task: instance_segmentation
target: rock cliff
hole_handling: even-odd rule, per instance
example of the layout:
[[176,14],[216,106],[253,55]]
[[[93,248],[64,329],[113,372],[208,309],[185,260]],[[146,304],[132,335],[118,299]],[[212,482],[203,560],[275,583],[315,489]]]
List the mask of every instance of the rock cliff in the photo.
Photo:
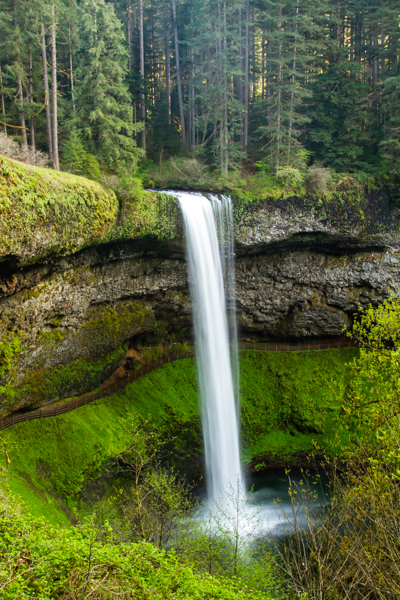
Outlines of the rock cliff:
[[[16,410],[37,407],[61,398],[93,389],[108,377],[124,357],[127,347],[166,345],[191,339],[191,312],[181,219],[175,200],[160,194],[138,193],[137,197],[116,198],[113,192],[80,178],[60,175],[53,181],[51,171],[25,167],[1,158],[0,170],[0,417]],[[386,194],[344,182],[342,192],[331,198],[290,198],[246,204],[236,200],[234,206],[237,259],[236,272],[240,338],[255,340],[312,340],[340,336],[360,304],[376,304],[396,290],[400,279],[400,218]]]

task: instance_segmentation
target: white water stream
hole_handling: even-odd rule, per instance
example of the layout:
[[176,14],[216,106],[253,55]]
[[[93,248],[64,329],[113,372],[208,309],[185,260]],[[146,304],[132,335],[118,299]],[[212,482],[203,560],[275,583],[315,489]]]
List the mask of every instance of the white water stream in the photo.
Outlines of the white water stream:
[[[234,307],[234,267],[232,214],[230,198],[224,196],[221,200],[213,195],[210,200],[198,193],[166,192],[179,200],[184,220],[187,242],[187,250],[195,336],[197,349],[198,374],[201,399],[206,466],[208,499],[223,501],[226,494],[243,488],[239,452],[239,441],[235,394],[235,386],[238,391],[238,372],[236,322]],[[229,320],[227,313],[225,289],[229,302]],[[236,371],[234,384],[232,365]]]

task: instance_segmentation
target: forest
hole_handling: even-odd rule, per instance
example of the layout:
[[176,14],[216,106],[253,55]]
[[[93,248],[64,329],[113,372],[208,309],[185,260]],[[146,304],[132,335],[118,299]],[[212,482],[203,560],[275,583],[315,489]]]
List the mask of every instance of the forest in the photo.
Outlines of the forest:
[[341,0],[146,0],[58,0],[54,2],[0,0],[0,79],[2,146],[19,143],[21,157],[30,157],[28,161],[98,179],[101,173],[134,173],[177,156],[193,157],[227,178],[229,170],[244,169],[278,175],[284,169],[302,170],[313,164],[339,172],[361,172],[387,179],[396,178],[400,163],[400,20],[397,0],[356,0],[352,2]]

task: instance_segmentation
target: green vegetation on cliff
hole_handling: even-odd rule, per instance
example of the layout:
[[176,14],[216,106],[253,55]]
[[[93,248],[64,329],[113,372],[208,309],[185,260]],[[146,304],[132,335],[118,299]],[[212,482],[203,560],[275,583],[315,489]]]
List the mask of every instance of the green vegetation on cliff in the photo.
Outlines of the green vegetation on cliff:
[[[182,359],[155,371],[128,385],[122,392],[58,417],[21,423],[3,432],[4,439],[8,443],[12,466],[10,485],[13,491],[22,496],[35,514],[44,514],[56,522],[65,522],[65,515],[59,509],[60,505],[68,512],[79,503],[84,485],[99,478],[104,465],[129,445],[129,435],[125,420],[132,412],[152,419],[162,432],[164,427],[175,439],[169,449],[171,461],[197,478],[201,469],[201,436],[199,430],[198,400],[195,362],[191,359]],[[241,351],[241,413],[243,444],[242,456],[244,464],[255,458],[287,466],[314,450],[314,440],[321,447],[332,451],[336,432],[335,421],[340,415],[340,397],[346,381],[347,365],[357,351],[353,349],[316,352],[288,353],[268,353],[257,351]]]
[[125,183],[125,189],[111,177],[105,180],[106,185],[116,187],[117,194],[111,189],[91,180],[72,174],[30,165],[0,156],[0,259],[9,255],[17,257],[20,265],[28,265],[50,256],[72,254],[90,245],[126,239],[142,238],[148,236],[161,239],[174,237],[177,233],[174,213],[177,209],[172,201],[156,193],[143,191],[140,180],[132,179]]
[[92,243],[98,243],[109,231],[117,215],[118,203],[114,193],[105,189],[97,183],[74,175],[20,163],[4,157],[0,157],[0,256],[12,255],[21,257],[21,264],[29,264],[54,253],[64,254],[71,253]]

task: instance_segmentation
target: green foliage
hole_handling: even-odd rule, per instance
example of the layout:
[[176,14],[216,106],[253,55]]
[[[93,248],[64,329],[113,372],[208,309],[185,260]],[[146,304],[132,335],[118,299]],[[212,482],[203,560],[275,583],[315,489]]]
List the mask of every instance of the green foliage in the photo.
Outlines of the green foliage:
[[337,425],[341,412],[341,394],[349,381],[347,363],[358,351],[351,348],[343,350],[334,350],[318,352],[284,353],[264,353],[260,351],[240,351],[241,371],[241,422],[245,461],[249,462],[256,457],[263,457],[277,464],[284,464],[289,460],[293,463],[297,457],[303,457],[314,450],[314,441],[330,453],[335,452]]
[[202,508],[196,519],[190,521],[191,532],[178,550],[178,554],[187,564],[194,565],[199,572],[219,575],[237,582],[242,586],[281,599],[280,583],[273,557],[265,542],[265,533],[266,525],[262,507],[256,507],[253,502],[252,489],[249,493],[243,489],[239,480],[236,486],[229,486],[221,491],[221,498],[215,499]]
[[8,334],[8,339],[1,342],[0,345],[0,379],[12,368],[15,360],[18,356],[21,350],[21,346],[20,337],[16,335],[11,330]]
[[77,131],[73,130],[63,147],[63,166],[65,170],[88,178],[94,180],[98,180],[101,174],[99,165],[96,158],[85,150],[81,137]]
[[105,352],[103,358],[84,358],[76,360],[66,365],[61,365],[43,372],[40,370],[31,376],[27,378],[23,387],[15,393],[17,397],[23,397],[27,395],[33,396],[36,401],[45,402],[53,402],[72,394],[78,395],[97,388],[118,367],[126,352],[125,347],[121,347],[107,354]]
[[0,542],[1,556],[0,583],[3,600],[39,597],[43,600],[62,600],[83,599],[89,597],[103,598],[116,597],[146,600],[150,597],[159,600],[167,598],[182,599],[238,600],[246,598],[260,598],[257,594],[242,589],[233,582],[214,577],[197,575],[191,568],[180,563],[173,552],[166,553],[145,542],[134,544],[114,544],[107,540],[101,540],[91,518],[87,519],[74,528],[55,528],[44,521],[32,518],[13,504],[8,496],[2,495],[0,513]]
[[[393,296],[375,309],[371,306],[360,310],[354,323],[353,329],[350,335],[356,339],[360,346],[359,354],[350,365],[352,374],[351,383],[345,408],[352,426],[356,426],[363,439],[363,445],[373,453],[385,447],[390,453],[390,443],[397,447],[397,417],[400,406],[400,304],[398,296]],[[358,445],[357,438],[354,443]]]
[[140,130],[142,126],[133,124],[133,111],[125,78],[127,71],[127,55],[120,23],[115,14],[113,5],[102,0],[86,0],[79,5],[81,28],[81,51],[79,55],[77,73],[78,80],[77,91],[77,125],[88,148],[93,150],[105,168],[115,172],[124,165],[134,169],[143,152],[137,148],[132,134]]
[[[400,569],[399,536],[400,508],[399,484],[400,470],[400,386],[399,382],[400,366],[398,358],[400,345],[400,304],[398,296],[394,296],[375,309],[370,306],[360,310],[350,334],[360,345],[360,351],[349,365],[350,384],[345,395],[341,397],[344,410],[338,426],[351,433],[339,463],[327,459],[328,474],[331,480],[331,496],[329,504],[322,509],[316,505],[314,493],[304,484],[292,491],[293,512],[291,516],[293,536],[285,546],[282,556],[283,572],[287,574],[290,590],[312,600],[323,597],[341,598],[344,590],[349,598],[357,600],[368,597],[380,600],[393,600],[399,596]],[[302,511],[307,517],[301,526],[298,518]]]
[[[11,372],[17,362],[21,349],[21,338],[10,331],[7,331],[5,340],[0,338],[0,381]],[[13,398],[15,394],[12,384],[0,385],[0,396],[7,398]]]
[[[131,437],[127,432],[124,420],[133,413],[152,420],[155,426],[165,433],[168,442],[165,448],[165,456],[191,478],[201,479],[201,460],[202,444],[200,431],[196,367],[193,359],[182,359],[171,363],[133,382],[112,398],[105,398],[58,417],[22,423],[4,431],[4,438],[9,445],[12,464],[18,466],[17,471],[12,473],[10,484],[40,514],[58,514],[54,497],[63,498],[67,512],[78,502],[85,482],[98,479],[105,464],[129,448]],[[255,457],[278,464],[297,461],[313,451],[315,442],[328,451],[335,451],[337,420],[341,414],[341,401],[338,395],[347,379],[346,365],[356,351],[349,349],[302,353],[266,353],[259,351],[241,351],[241,424],[243,435],[242,462],[250,462]],[[63,371],[64,378],[54,373],[54,393],[68,383],[68,376],[78,384],[95,375],[96,362],[86,368],[81,364],[83,371]],[[36,500],[30,489],[30,485],[37,495]],[[39,501],[40,495],[44,497],[45,503]]]

